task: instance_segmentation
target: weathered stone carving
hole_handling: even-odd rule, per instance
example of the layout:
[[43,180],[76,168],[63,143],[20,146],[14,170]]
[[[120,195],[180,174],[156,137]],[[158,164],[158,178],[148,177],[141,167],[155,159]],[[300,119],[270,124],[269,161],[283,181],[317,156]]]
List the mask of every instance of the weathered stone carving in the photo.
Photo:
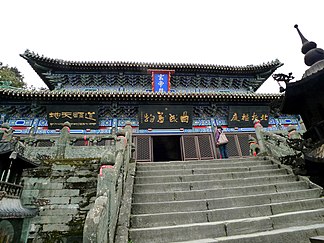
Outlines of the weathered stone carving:
[[290,129],[290,134],[285,133],[277,134],[265,131],[259,127],[259,129],[256,129],[256,134],[258,138],[258,142],[264,144],[264,150],[266,154],[273,157],[278,160],[283,164],[291,166],[295,174],[305,174],[306,172],[305,168],[305,164],[303,156],[302,149],[298,150],[295,146],[292,145],[294,140],[295,141],[301,142],[300,136],[293,126]]
[[59,159],[63,159],[65,155],[65,153],[66,147],[69,142],[70,136],[70,128],[71,126],[69,122],[65,122],[62,129],[61,128],[61,133],[56,145],[57,149],[56,154],[56,158]]
[[13,130],[8,123],[3,123],[1,126],[0,133],[0,137],[2,141],[11,141],[13,137]]
[[250,155],[253,156],[257,156],[260,152],[260,148],[259,144],[258,144],[256,139],[254,137],[250,136],[248,142],[249,140],[249,147]]

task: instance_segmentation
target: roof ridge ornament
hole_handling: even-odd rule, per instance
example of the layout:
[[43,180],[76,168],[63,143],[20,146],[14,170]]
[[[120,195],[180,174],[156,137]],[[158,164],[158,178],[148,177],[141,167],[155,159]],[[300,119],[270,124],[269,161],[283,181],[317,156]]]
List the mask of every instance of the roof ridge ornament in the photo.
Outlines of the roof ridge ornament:
[[305,53],[304,61],[307,66],[311,66],[315,63],[321,60],[324,60],[324,50],[320,48],[317,48],[317,44],[316,43],[312,41],[308,41],[304,36],[299,29],[297,24],[295,24],[294,27],[296,28],[299,35],[301,39],[303,45],[301,51],[304,55]]

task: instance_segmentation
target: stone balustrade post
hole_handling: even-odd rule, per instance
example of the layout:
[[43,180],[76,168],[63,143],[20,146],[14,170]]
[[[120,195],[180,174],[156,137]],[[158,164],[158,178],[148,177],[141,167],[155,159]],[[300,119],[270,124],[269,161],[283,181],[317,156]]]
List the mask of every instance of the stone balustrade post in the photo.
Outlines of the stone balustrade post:
[[261,133],[262,129],[263,131],[263,126],[261,124],[259,120],[255,120],[254,122],[254,126],[256,135],[258,142],[260,150],[259,156],[260,155],[265,155],[266,153],[265,145],[264,144],[263,137]]
[[61,130],[60,136],[57,141],[56,144],[57,151],[56,152],[56,156],[54,156],[58,159],[63,159],[65,156],[65,152],[67,144],[68,145],[70,138],[70,128],[71,126],[69,122],[65,122],[62,129]]

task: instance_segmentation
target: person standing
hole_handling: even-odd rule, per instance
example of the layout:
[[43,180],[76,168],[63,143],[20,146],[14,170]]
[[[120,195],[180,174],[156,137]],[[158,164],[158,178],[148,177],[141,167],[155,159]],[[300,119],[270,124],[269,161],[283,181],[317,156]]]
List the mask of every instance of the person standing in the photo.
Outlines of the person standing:
[[217,147],[218,147],[220,152],[221,158],[222,159],[228,158],[227,150],[227,146],[228,140],[221,126],[218,126],[216,130],[216,136],[215,138]]

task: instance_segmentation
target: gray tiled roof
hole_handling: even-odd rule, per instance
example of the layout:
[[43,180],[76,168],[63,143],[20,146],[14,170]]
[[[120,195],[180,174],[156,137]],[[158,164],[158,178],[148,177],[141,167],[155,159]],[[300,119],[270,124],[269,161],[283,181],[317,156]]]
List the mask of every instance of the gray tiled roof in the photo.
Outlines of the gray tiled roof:
[[26,50],[21,56],[27,60],[31,61],[36,62],[40,65],[39,68],[53,68],[57,69],[82,70],[86,69],[101,70],[117,69],[134,70],[162,69],[171,69],[176,71],[193,72],[199,72],[201,71],[209,73],[235,73],[239,74],[254,73],[260,73],[275,69],[283,65],[279,60],[275,60],[270,62],[259,65],[233,66],[224,65],[181,63],[156,63],[134,62],[128,62],[116,61],[112,62],[102,61],[88,61],[84,62],[76,61],[68,61],[60,59],[55,59],[43,56],[33,52]]
[[67,90],[56,90],[52,91],[48,90],[41,90],[37,91],[33,90],[15,89],[10,89],[2,88],[0,91],[0,100],[15,100],[20,101],[24,100],[43,101],[98,101],[127,100],[131,101],[136,100],[156,101],[160,100],[175,101],[195,101],[193,100],[202,101],[270,101],[282,98],[283,94],[266,94],[247,92],[232,92],[228,93],[224,92],[214,92],[202,93],[198,92],[190,93],[179,92],[173,93],[142,92],[98,91],[89,91]]
[[36,209],[27,208],[22,205],[20,199],[16,198],[2,198],[4,199],[0,200],[0,218],[18,218],[33,217],[37,214],[38,210],[38,209],[34,208]]

